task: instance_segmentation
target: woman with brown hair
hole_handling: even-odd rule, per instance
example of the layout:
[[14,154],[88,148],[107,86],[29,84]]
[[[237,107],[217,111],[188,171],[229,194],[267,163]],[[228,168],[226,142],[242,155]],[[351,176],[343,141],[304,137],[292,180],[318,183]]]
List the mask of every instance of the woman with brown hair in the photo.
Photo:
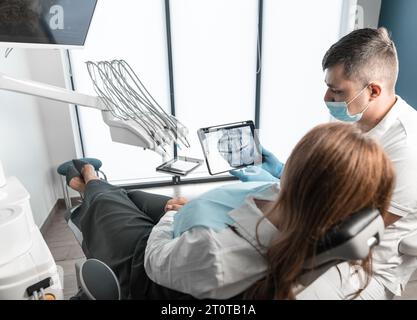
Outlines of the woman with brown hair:
[[[377,208],[384,217],[389,205],[394,183],[394,172],[390,161],[377,143],[364,135],[356,128],[348,124],[331,123],[317,127],[311,131],[297,144],[288,161],[282,177],[279,198],[266,215],[279,230],[279,234],[270,245],[265,256],[268,266],[266,277],[253,286],[249,295],[259,298],[272,298],[281,299],[294,298],[292,289],[301,274],[305,261],[314,256],[317,243],[330,229],[348,217],[364,208]],[[370,257],[360,263],[367,277],[372,272]]]
[[[298,284],[305,262],[314,256],[318,242],[325,233],[348,217],[365,208],[375,208],[385,215],[394,184],[394,173],[391,163],[379,145],[350,124],[330,123],[316,127],[304,136],[294,149],[287,163],[280,183],[251,182],[234,184],[212,190],[187,203],[184,199],[173,199],[141,192],[129,193],[96,178],[93,166],[76,164],[83,177],[71,179],[70,184],[74,188],[85,192],[85,199],[80,211],[82,232],[84,237],[83,248],[88,258],[97,258],[104,261],[117,273],[125,298],[153,299],[200,298],[229,299],[236,296],[259,299],[295,299],[293,290]],[[357,261],[366,276],[371,272],[371,260]],[[345,298],[366,286],[366,278],[364,282],[340,298]]]

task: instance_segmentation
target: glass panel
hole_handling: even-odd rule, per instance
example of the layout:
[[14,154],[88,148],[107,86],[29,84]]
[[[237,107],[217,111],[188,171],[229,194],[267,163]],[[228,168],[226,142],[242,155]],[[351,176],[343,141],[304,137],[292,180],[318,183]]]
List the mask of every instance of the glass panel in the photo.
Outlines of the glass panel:
[[[179,154],[204,159],[203,153],[197,134],[199,128],[248,120],[254,120],[257,40],[258,0],[176,0],[170,2],[171,15],[176,115],[190,130],[189,140],[192,148],[179,150]],[[208,176],[207,168],[205,164],[188,176]]]
[[264,21],[261,104],[260,139],[262,145],[271,151],[282,161],[286,161],[292,149],[302,136],[315,125],[329,120],[328,112],[323,100],[326,88],[321,63],[324,55],[327,50],[339,37],[343,0],[331,0],[311,1],[307,0],[287,1],[264,0]]

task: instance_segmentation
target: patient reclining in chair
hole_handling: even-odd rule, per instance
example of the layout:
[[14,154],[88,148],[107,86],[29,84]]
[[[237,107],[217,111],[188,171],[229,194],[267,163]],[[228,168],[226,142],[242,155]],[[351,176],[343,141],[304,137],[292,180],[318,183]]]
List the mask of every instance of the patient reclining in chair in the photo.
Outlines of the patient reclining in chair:
[[[139,191],[127,191],[99,179],[92,166],[75,160],[74,165],[81,174],[69,180],[70,187],[84,194],[83,204],[72,214],[78,215],[83,236],[82,247],[87,257],[103,260],[118,276],[124,299],[225,299],[236,298],[259,299],[310,299],[309,287],[299,293],[295,291],[307,262],[315,256],[319,241],[326,233],[360,210],[367,208],[377,209],[383,217],[390,203],[394,182],[394,172],[391,163],[380,146],[350,124],[330,123],[313,128],[296,146],[287,162],[280,183],[262,182],[237,183],[212,190],[189,202],[183,198],[175,199]],[[371,276],[371,262],[369,257],[363,260],[344,263],[330,269],[331,281],[325,284],[323,299],[369,298],[367,291],[379,292],[379,299],[392,298]]]

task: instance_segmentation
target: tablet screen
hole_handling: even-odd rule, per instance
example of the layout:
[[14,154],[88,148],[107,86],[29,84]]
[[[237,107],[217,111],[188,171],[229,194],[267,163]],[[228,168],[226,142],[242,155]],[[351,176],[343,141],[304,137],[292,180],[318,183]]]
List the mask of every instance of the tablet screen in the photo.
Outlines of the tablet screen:
[[251,121],[239,124],[235,124],[202,129],[199,130],[199,135],[209,171],[212,175],[225,172],[232,170],[259,163],[260,159],[259,145],[255,136],[253,123]]

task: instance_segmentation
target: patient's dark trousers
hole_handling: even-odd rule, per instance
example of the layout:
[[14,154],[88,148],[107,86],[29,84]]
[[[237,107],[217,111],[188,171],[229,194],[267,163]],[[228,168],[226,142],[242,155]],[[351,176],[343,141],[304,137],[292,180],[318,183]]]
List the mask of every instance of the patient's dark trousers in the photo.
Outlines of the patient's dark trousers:
[[116,274],[120,283],[123,299],[192,299],[191,296],[168,289],[153,282],[146,274],[144,267],[144,255],[147,241],[152,229],[164,214],[164,206],[170,198],[160,195],[151,194],[137,190],[133,191],[127,191],[101,180],[92,180],[87,184],[83,203],[76,212],[80,215],[80,226],[83,237],[82,248],[87,258],[96,258],[106,263]]

